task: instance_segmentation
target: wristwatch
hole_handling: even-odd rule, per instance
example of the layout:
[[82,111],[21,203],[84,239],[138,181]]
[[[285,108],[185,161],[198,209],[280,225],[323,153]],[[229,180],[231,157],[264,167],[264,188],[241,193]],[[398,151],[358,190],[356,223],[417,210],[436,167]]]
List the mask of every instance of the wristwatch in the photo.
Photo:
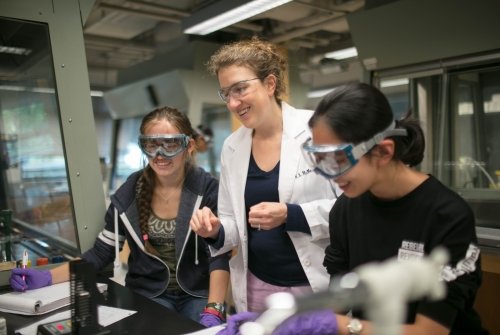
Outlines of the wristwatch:
[[360,335],[363,328],[363,326],[359,319],[353,318],[351,318],[347,326],[348,332],[351,335]]
[[223,303],[211,302],[204,307],[209,309],[210,308],[216,311],[221,314],[221,315],[225,317],[226,313],[224,304]]

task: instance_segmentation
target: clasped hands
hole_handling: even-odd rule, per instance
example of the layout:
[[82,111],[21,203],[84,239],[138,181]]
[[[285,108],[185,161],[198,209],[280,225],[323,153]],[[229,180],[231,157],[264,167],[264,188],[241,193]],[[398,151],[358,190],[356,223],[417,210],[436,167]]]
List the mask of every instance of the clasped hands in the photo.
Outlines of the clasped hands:
[[[251,227],[260,230],[269,230],[278,227],[286,221],[287,215],[287,207],[285,203],[269,202],[262,202],[250,208],[248,221]],[[200,236],[206,238],[216,238],[220,229],[221,224],[219,219],[208,207],[204,207],[196,211],[190,222],[191,229]]]

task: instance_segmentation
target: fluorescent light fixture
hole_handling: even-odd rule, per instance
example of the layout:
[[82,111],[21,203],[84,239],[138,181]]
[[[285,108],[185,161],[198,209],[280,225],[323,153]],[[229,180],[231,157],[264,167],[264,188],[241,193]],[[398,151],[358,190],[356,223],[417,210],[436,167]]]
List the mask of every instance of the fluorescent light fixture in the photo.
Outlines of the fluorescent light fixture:
[[[26,92],[30,92],[48,94],[54,94],[56,90],[52,88],[34,87],[14,86],[4,85],[0,85],[0,90],[9,91]],[[90,90],[90,95],[94,97],[102,97],[103,95],[103,91]]]
[[0,45],[0,53],[5,53],[17,55],[29,55],[32,51],[32,50],[24,48],[14,47],[10,46]]
[[103,91],[91,90],[90,93],[91,96],[96,97],[103,97]]
[[409,79],[407,78],[399,78],[397,79],[381,80],[380,85],[381,88],[393,87],[397,86],[408,85],[409,83]]
[[26,91],[26,88],[24,87],[18,86],[4,85],[0,85],[0,90],[9,91]]
[[335,88],[326,88],[328,89],[324,89],[316,90],[308,92],[307,97],[310,98],[320,98],[331,92],[335,90]]
[[335,51],[327,53],[323,56],[326,58],[330,58],[339,60],[356,57],[358,55],[357,50],[355,47],[351,47],[344,49]]
[[272,9],[281,5],[293,1],[291,0],[254,0],[250,1],[232,0],[221,0],[196,12],[191,16],[183,20],[184,33],[189,34],[206,35],[213,32],[261,13]]

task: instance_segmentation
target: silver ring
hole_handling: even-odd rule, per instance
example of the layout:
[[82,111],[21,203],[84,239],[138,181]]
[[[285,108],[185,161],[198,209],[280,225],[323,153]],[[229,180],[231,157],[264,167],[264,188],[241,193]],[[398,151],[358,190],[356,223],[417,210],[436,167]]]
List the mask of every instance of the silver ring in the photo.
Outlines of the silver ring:
[[261,225],[259,223],[258,228],[259,232],[261,229]]

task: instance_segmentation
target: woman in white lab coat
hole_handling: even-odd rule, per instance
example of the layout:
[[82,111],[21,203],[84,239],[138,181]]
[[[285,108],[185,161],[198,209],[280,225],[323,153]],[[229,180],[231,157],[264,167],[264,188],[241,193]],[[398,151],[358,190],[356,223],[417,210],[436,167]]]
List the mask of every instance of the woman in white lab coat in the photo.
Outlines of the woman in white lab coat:
[[222,151],[218,211],[218,218],[207,208],[200,209],[191,220],[191,228],[209,242],[213,256],[232,250],[234,254],[230,262],[231,279],[234,303],[237,311],[261,311],[265,309],[265,298],[272,293],[283,291],[298,295],[327,289],[329,277],[323,265],[324,251],[329,239],[328,214],[335,200],[334,188],[307,166],[301,152],[301,146],[310,135],[307,123],[313,111],[295,109],[280,99],[285,90],[284,77],[286,62],[273,44],[255,38],[223,46],[210,58],[209,70],[218,77],[220,87],[219,94],[229,110],[241,121],[242,126],[226,139]]

